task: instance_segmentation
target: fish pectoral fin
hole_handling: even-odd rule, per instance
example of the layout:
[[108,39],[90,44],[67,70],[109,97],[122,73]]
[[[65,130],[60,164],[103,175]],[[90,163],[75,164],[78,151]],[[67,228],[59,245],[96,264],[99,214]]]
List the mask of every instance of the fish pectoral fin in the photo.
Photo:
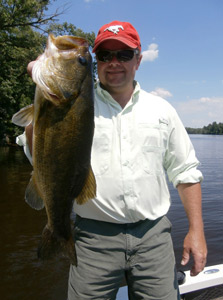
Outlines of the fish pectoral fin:
[[33,121],[34,111],[34,105],[32,104],[23,108],[13,115],[12,120],[12,122],[16,125],[24,127],[28,125]]
[[79,205],[86,203],[87,201],[96,197],[96,182],[94,174],[91,167],[89,168],[89,172],[84,186],[77,198],[74,200],[78,203],[76,204],[81,204]]
[[26,189],[25,194],[25,200],[33,209],[40,210],[44,208],[44,203],[37,190],[33,176],[32,176],[30,181]]

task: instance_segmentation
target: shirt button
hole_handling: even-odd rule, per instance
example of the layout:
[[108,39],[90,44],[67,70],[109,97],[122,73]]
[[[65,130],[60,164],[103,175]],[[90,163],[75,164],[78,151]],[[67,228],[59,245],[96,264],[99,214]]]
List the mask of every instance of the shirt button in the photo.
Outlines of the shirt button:
[[127,166],[128,165],[128,161],[125,161],[123,164],[123,166]]

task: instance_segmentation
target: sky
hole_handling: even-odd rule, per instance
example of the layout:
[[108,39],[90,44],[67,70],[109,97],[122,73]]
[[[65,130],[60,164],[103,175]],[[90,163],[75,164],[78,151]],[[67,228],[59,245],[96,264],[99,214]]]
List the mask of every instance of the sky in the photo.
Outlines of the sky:
[[92,32],[96,34],[101,26],[115,20],[130,22],[137,30],[141,39],[143,59],[135,78],[140,84],[141,88],[164,98],[176,109],[185,127],[200,128],[214,122],[223,122],[223,0],[138,0],[134,1],[128,0],[54,0],[48,8],[47,14],[65,9],[64,13],[58,17],[58,23],[69,22],[86,32]]

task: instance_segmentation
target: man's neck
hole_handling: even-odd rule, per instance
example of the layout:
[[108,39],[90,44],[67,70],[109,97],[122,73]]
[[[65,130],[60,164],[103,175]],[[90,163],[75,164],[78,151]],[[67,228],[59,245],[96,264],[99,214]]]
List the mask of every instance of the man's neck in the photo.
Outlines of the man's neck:
[[131,92],[119,94],[117,93],[110,93],[114,100],[119,103],[119,104],[123,109],[130,100],[132,96],[133,92],[133,89]]
[[116,102],[118,102],[123,109],[130,100],[134,91],[135,86],[135,82],[129,89],[123,91],[119,89],[118,90],[112,89],[114,90],[107,90],[101,83],[101,87],[109,92],[109,93],[113,98]]

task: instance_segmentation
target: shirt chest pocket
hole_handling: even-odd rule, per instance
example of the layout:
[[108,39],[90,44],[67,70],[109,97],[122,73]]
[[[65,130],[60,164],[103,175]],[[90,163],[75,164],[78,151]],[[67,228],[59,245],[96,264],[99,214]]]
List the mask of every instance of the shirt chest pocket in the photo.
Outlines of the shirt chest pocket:
[[163,164],[166,150],[167,146],[167,131],[165,126],[155,125],[140,125],[139,128],[141,155],[142,165],[145,172],[152,175],[161,175],[164,173],[164,169]]

